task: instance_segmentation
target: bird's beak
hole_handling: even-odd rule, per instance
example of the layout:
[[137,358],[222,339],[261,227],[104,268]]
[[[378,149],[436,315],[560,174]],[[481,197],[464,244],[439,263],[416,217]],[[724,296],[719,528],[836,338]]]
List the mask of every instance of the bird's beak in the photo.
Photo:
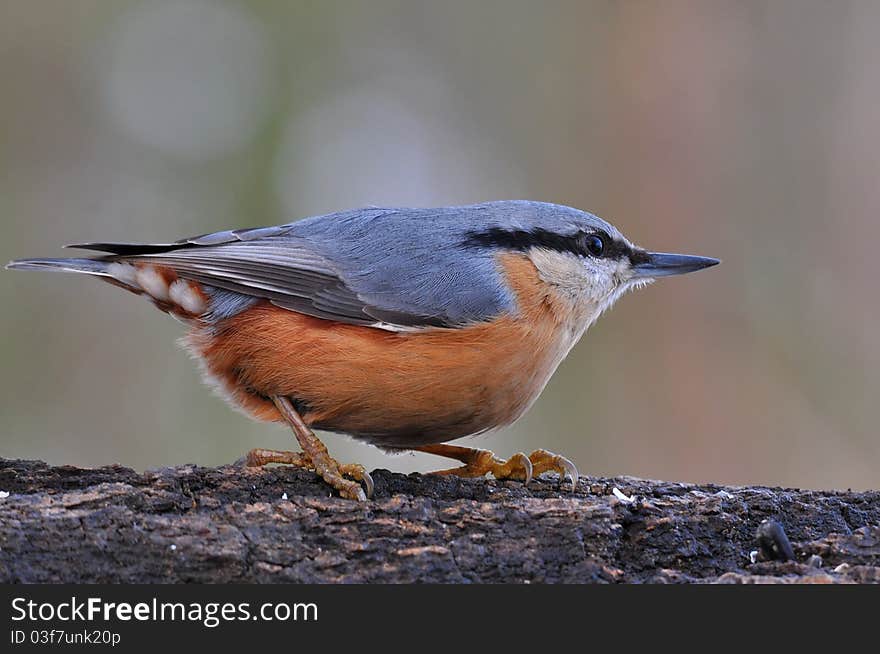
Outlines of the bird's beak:
[[719,264],[719,259],[699,256],[652,252],[645,252],[641,258],[633,267],[633,278],[654,278],[689,273]]

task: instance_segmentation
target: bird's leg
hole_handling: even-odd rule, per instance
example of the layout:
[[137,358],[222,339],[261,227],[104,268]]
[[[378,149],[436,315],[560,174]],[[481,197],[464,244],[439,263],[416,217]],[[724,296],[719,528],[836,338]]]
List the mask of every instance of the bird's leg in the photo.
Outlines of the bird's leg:
[[[340,464],[331,457],[326,447],[305,423],[288,398],[274,395],[273,401],[285,420],[290,426],[303,451],[299,453],[293,452],[259,449],[251,450],[246,457],[246,466],[259,466],[269,463],[284,463],[314,470],[324,479],[326,483],[337,490],[342,497],[363,501],[373,494],[374,483],[371,477],[361,464]],[[366,495],[359,483],[343,478],[345,474],[363,482],[366,489]]]
[[506,460],[497,458],[491,451],[481,449],[442,444],[433,444],[412,448],[419,451],[455,459],[464,463],[462,467],[436,471],[431,474],[446,475],[454,475],[464,477],[479,477],[490,473],[498,479],[519,479],[527,485],[533,475],[539,475],[547,471],[554,471],[559,474],[561,484],[568,476],[572,481],[572,491],[576,487],[579,476],[576,468],[572,462],[566,458],[542,449],[533,451],[528,457],[523,453],[516,453]]

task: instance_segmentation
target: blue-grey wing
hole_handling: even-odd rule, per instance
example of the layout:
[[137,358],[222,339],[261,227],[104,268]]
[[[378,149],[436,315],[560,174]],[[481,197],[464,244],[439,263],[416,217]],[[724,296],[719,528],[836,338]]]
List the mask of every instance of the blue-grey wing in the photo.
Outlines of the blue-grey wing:
[[170,266],[182,277],[245,296],[263,298],[278,306],[315,317],[358,325],[411,328],[434,326],[454,326],[485,321],[512,307],[513,301],[491,255],[463,247],[466,233],[473,227],[471,214],[449,209],[364,209],[306,219],[285,225],[218,232],[167,244],[131,244],[95,243],[73,246],[108,252],[113,259],[149,262]]

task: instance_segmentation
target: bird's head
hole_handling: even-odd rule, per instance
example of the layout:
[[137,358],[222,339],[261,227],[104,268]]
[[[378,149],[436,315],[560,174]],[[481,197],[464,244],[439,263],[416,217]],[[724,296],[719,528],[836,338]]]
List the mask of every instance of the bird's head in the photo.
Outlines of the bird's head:
[[579,305],[589,307],[588,318],[591,322],[628,290],[648,284],[661,277],[688,273],[718,264],[718,259],[691,255],[651,252],[634,245],[613,226],[594,215],[565,206],[526,201],[488,203],[487,221],[484,228],[470,231],[468,237],[470,243],[478,247],[495,248],[522,252],[530,258],[544,281]]

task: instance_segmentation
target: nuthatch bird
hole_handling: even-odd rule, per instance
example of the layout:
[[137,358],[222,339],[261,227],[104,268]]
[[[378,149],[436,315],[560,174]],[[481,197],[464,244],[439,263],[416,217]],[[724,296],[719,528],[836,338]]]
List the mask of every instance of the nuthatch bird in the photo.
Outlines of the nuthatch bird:
[[68,246],[108,253],[94,258],[26,259],[10,262],[11,269],[67,271],[92,275],[142,296],[190,326],[184,343],[201,362],[205,377],[234,407],[259,420],[288,422],[303,451],[251,450],[246,464],[285,463],[312,469],[344,497],[363,500],[372,490],[372,480],[362,465],[337,463],[311,429],[344,433],[388,451],[415,450],[456,459],[464,465],[437,473],[525,480],[549,470],[577,484],[578,471],[568,459],[541,449],[504,460],[485,450],[445,444],[452,440],[512,424],[533,404],[556,369],[587,328],[625,292],[661,277],[691,272],[720,263],[714,258],[649,252],[632,244],[614,227],[594,215],[569,207],[529,201],[502,201],[466,206],[428,209],[366,208],[309,218],[279,226],[222,231],[166,244],[90,243]]

